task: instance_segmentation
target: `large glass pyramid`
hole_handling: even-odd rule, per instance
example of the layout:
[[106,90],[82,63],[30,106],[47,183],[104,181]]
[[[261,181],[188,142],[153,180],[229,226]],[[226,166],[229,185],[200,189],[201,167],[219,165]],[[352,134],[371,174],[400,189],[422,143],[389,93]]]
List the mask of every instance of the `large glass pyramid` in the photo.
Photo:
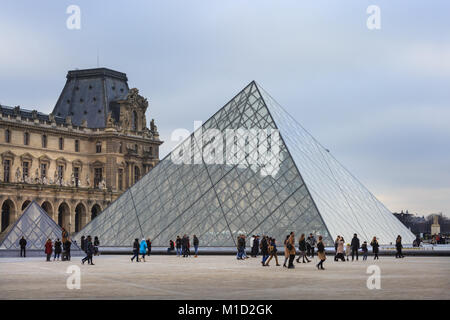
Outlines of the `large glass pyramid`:
[[354,233],[358,233],[360,239],[369,241],[373,236],[377,236],[382,244],[393,242],[399,233],[406,242],[412,242],[414,237],[367,189],[342,166],[300,125],[291,117],[265,92],[253,81],[246,87],[183,142],[179,145],[154,168],[77,234],[77,239],[83,235],[99,236],[102,243],[108,246],[130,246],[134,238],[151,237],[154,246],[167,246],[170,239],[174,240],[178,234],[198,235],[202,246],[223,247],[236,245],[236,237],[240,234],[266,234],[274,237],[281,243],[289,232],[322,235],[329,246],[333,243],[333,237],[339,234],[349,241]]
[[[27,242],[26,250],[44,250],[45,242],[49,237],[53,241],[58,238],[61,240],[62,230],[36,202],[32,201],[27,207],[17,221],[5,230],[0,239],[0,250],[3,249],[16,250],[20,249],[19,241],[23,235]],[[80,249],[73,242],[72,246],[72,250]]]

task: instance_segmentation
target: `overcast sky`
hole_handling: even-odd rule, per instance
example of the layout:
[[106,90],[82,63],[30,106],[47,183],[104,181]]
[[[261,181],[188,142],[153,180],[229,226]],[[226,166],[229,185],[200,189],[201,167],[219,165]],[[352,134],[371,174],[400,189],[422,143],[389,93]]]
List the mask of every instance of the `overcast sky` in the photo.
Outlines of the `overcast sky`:
[[[439,212],[450,215],[450,1],[339,1],[235,0],[95,1],[2,1],[0,12],[0,103],[50,113],[65,83],[67,70],[97,67],[97,51],[101,66],[127,73],[130,87],[137,87],[149,101],[148,120],[154,118],[165,143],[161,150],[161,159],[175,145],[170,142],[170,133],[177,128],[192,129],[194,120],[206,120],[253,79],[266,90],[392,211],[405,209],[420,214]],[[81,10],[81,30],[69,30],[66,26],[67,6],[77,4]],[[381,8],[381,30],[370,30],[366,27],[367,7],[373,4]]]

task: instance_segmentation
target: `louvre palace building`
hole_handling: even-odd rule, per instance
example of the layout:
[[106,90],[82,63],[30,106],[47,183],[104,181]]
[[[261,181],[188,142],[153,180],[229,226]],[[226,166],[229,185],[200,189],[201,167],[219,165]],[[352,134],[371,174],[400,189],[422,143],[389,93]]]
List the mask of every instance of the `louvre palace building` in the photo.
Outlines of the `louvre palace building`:
[[141,96],[136,88],[129,89],[126,74],[104,68],[68,71],[65,85],[52,112],[47,114],[17,106],[13,107],[0,104],[0,153],[2,166],[0,172],[1,232],[5,232],[21,215],[24,209],[34,200],[43,208],[54,221],[71,233],[77,232],[93,219],[112,202],[159,162],[159,147],[162,143],[154,119],[147,124],[145,113],[148,107],[148,100]]

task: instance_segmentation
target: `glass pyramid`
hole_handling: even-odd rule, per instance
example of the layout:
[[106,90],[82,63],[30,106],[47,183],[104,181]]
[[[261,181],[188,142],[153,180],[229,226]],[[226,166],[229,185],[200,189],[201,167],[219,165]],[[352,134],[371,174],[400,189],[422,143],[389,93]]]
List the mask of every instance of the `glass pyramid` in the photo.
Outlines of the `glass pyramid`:
[[330,153],[325,149],[254,82],[252,82],[177,147],[146,175],[129,189],[77,234],[77,239],[83,235],[98,236],[105,246],[130,246],[135,238],[151,237],[154,246],[165,246],[178,235],[198,235],[201,246],[222,247],[235,246],[238,234],[266,234],[276,238],[281,243],[289,232],[322,235],[327,244],[331,245],[334,237],[339,234],[349,241],[355,232],[360,235],[360,239],[369,241],[375,235],[380,239],[380,243],[391,243],[399,233],[407,243],[415,238],[367,189],[332,157]]
[[[27,242],[27,250],[44,250],[45,242],[49,237],[53,241],[58,238],[61,240],[62,230],[34,200],[27,207],[17,221],[9,226],[4,232],[0,241],[0,249],[7,249],[11,250],[20,249],[19,241],[23,235]],[[72,250],[79,249],[73,242],[72,246]]]

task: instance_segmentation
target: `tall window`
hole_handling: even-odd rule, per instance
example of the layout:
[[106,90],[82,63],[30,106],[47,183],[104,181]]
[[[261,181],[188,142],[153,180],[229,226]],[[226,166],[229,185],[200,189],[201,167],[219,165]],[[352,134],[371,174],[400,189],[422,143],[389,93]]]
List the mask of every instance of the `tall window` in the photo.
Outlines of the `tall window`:
[[79,144],[80,146],[79,140],[75,140],[75,152],[79,152],[80,148],[80,147]]
[[29,134],[30,133],[26,132],[24,134],[24,145],[29,145]]
[[5,141],[6,143],[10,143],[11,141],[11,131],[8,129],[6,129],[5,132]]
[[79,185],[79,171],[80,173],[79,167],[74,167],[73,170],[75,182],[75,186],[78,187]]
[[47,147],[47,137],[44,133],[44,135],[42,135],[42,147],[45,148]]
[[29,175],[29,162],[25,161],[23,163],[23,179],[25,180]]
[[95,168],[94,171],[94,187],[99,187],[100,183],[102,180],[102,168]]
[[137,115],[136,111],[133,111],[132,114],[132,122],[131,120],[132,124],[131,122],[132,125],[131,126],[133,131],[137,131]]
[[102,151],[102,144],[101,142],[97,142],[96,145],[96,153],[101,153]]
[[118,169],[118,190],[123,190],[123,169]]
[[57,168],[58,178],[59,182],[61,183],[64,176],[64,167],[63,165],[59,165]]
[[47,175],[47,164],[43,163],[41,165],[41,179],[43,180]]
[[4,182],[10,182],[10,167],[11,165],[10,160],[4,160]]
[[123,151],[123,146],[122,142],[120,142],[119,147],[119,153],[122,153]]
[[62,150],[64,149],[64,140],[61,136],[59,139],[59,149]]
[[140,178],[140,170],[138,166],[135,166],[134,171],[134,183],[136,183]]

